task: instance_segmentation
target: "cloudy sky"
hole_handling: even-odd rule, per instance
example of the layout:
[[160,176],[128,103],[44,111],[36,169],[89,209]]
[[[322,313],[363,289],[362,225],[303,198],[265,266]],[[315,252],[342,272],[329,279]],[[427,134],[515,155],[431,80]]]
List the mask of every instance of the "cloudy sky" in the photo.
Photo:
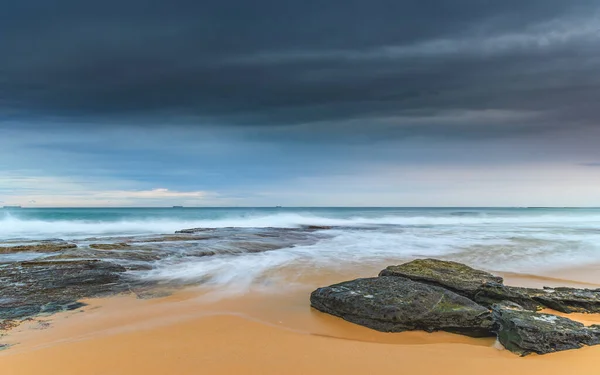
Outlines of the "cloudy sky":
[[105,1],[55,0],[4,1],[0,20],[0,203],[33,206],[274,206],[600,206],[600,3],[596,0],[331,0],[327,1],[237,0]]

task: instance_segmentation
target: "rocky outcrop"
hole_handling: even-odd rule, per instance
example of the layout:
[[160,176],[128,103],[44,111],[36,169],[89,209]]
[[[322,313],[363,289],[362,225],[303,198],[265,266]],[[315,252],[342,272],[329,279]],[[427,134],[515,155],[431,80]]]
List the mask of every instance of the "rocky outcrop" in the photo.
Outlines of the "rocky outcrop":
[[487,283],[503,284],[503,279],[484,271],[474,269],[466,265],[455,262],[432,259],[418,259],[401,265],[390,266],[380,272],[380,276],[398,276],[408,278],[412,280],[440,286],[470,298],[474,298],[481,286]]
[[526,310],[515,304],[507,303],[496,305],[492,308],[495,328],[500,342],[506,349],[523,356],[531,353],[544,354],[560,351],[579,348],[585,345],[595,345],[600,344],[600,326],[586,327],[582,324],[566,318],[554,315],[537,313]]
[[584,313],[600,313],[600,289],[587,289],[565,288],[564,287],[554,288],[545,287],[544,289],[521,288],[526,290],[527,295],[534,300],[538,302],[543,306],[551,309],[566,313],[571,313],[575,312]]
[[122,274],[126,269],[121,266],[107,262],[95,260],[81,260],[79,261],[39,261],[18,263],[7,267],[0,268],[0,285],[2,292],[0,299],[0,321],[7,320],[20,319],[42,313],[48,313],[79,308],[83,305],[77,301],[81,298],[98,296],[127,290],[127,284],[123,283]]
[[[136,241],[142,243],[166,242],[171,242],[192,241],[196,241],[212,239],[217,238],[214,236],[198,236],[176,235],[169,236],[163,236],[155,238],[150,238]],[[175,232],[178,233],[184,234],[188,232]]]
[[91,244],[88,246],[92,249],[99,250],[127,250],[131,249],[131,245],[127,243],[121,242],[123,243],[110,243],[103,244],[101,243]]
[[215,231],[218,229],[216,228],[191,228],[189,229],[184,229],[176,231],[175,230],[175,234],[192,234],[206,232],[210,232]]
[[492,335],[492,322],[489,310],[464,297],[442,288],[412,281],[403,277],[384,277],[359,279],[317,289],[310,295],[311,305],[318,310],[337,316],[351,322],[384,332],[398,332],[410,330],[424,330],[430,332],[441,330],[477,337]]
[[504,285],[502,278],[480,270],[455,262],[432,259],[420,259],[400,265],[388,267],[379,274],[383,276],[398,276],[421,282],[446,288],[488,307],[504,301],[514,302],[523,308],[534,311],[544,308],[550,308],[561,312],[570,313],[574,312],[595,313],[600,312],[600,289],[552,288],[537,289],[508,286]]
[[498,335],[499,341],[509,350],[521,355],[532,353],[542,354],[600,344],[600,326],[586,327],[582,324],[556,315],[536,313],[538,309],[545,307],[567,313],[575,312],[594,313],[600,312],[600,289],[551,288],[537,289],[505,286],[501,277],[459,263],[432,259],[419,259],[402,265],[386,267],[377,278],[353,280],[318,289],[311,294],[311,305],[318,310],[337,316],[354,323],[385,332],[399,332],[409,330],[422,330],[430,332],[441,330],[473,336],[484,336],[494,332]]
[[69,249],[77,248],[77,245],[75,244],[63,242],[44,242],[40,243],[15,246],[0,246],[0,254],[6,254],[22,252],[31,252],[44,253],[57,252]]

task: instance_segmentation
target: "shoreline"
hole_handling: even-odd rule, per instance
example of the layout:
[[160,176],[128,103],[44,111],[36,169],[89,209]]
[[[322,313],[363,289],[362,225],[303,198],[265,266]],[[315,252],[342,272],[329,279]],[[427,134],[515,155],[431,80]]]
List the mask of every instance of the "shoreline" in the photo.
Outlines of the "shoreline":
[[[7,375],[24,375],[44,373],[74,374],[79,373],[112,374],[190,374],[199,371],[212,374],[241,373],[247,374],[314,373],[362,373],[369,371],[396,374],[399,368],[410,373],[474,374],[484,372],[494,375],[512,371],[543,371],[547,374],[595,374],[600,347],[589,347],[541,356],[537,355],[521,358],[498,348],[494,338],[476,339],[444,332],[427,333],[423,332],[383,333],[359,326],[311,309],[307,298],[313,286],[306,285],[277,293],[257,291],[221,296],[203,288],[187,288],[165,297],[143,300],[129,294],[84,301],[89,305],[82,309],[40,318],[19,326],[9,333],[7,343],[18,343],[0,353],[0,365]],[[562,283],[562,279],[531,275],[503,274],[507,283],[529,286]],[[600,323],[600,314],[568,314],[569,318],[580,321],[587,325]],[[339,274],[318,276],[318,283],[332,279],[339,281]],[[581,271],[571,275],[580,280]],[[570,282],[579,286],[582,282],[577,280]]]

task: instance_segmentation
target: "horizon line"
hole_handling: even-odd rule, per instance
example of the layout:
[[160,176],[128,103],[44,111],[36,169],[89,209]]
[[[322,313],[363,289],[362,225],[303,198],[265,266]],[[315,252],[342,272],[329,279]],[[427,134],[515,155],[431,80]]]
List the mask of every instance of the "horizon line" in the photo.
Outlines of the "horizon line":
[[5,205],[1,209],[9,209],[13,208],[20,209],[206,209],[259,208],[284,209],[295,208],[305,209],[324,208],[339,208],[366,209],[370,208],[389,209],[600,209],[600,206],[44,206],[38,207],[32,206],[10,205]]

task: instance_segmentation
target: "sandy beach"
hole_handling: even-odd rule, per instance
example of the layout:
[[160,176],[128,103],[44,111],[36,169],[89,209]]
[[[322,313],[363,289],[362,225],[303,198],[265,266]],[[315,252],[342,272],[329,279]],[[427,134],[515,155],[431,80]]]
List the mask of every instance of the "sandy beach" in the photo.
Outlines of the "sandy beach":
[[[442,372],[449,374],[495,374],[537,372],[548,374],[596,374],[600,347],[590,347],[542,356],[536,355],[521,358],[499,347],[493,339],[475,339],[443,332],[434,333],[412,332],[389,334],[377,332],[310,309],[308,298],[311,288],[305,285],[291,290],[251,290],[226,296],[209,289],[189,288],[166,297],[150,299],[138,299],[131,295],[84,301],[89,304],[84,309],[42,318],[15,328],[5,340],[16,345],[0,353],[0,366],[6,375],[51,374],[231,374],[279,374],[334,373],[359,374],[373,371],[380,373],[436,374]],[[531,286],[566,284],[564,277],[571,277],[570,285],[590,286],[590,275],[582,269],[577,272],[564,270],[559,280],[541,276],[504,274],[507,283]],[[600,324],[600,315],[570,314],[570,318],[589,324]],[[312,284],[340,281],[340,275],[332,273],[313,278]]]

